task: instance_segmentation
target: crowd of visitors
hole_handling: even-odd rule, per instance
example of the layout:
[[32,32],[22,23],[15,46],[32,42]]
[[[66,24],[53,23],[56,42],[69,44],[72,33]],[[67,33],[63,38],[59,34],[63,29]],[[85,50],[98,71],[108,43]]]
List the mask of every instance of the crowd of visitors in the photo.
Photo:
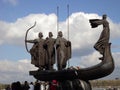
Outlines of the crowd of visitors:
[[54,80],[50,82],[40,81],[37,80],[35,83],[31,82],[29,84],[26,80],[22,85],[18,80],[17,82],[13,82],[12,84],[7,86],[5,90],[57,90],[57,82],[58,81]]
[[[30,82],[26,81],[23,83],[19,82],[21,81],[14,82],[10,85],[7,85],[5,89],[6,90],[61,90],[63,88],[69,88],[67,87],[68,86],[70,82],[75,86],[76,86],[78,82],[80,87],[81,85],[80,81],[79,83],[80,80],[75,80],[71,81],[67,80],[68,81],[62,81],[58,82],[57,80],[47,81],[41,81],[37,80],[34,82]],[[78,66],[74,67],[72,66],[66,69],[80,70],[79,69],[81,68]],[[71,89],[67,89],[65,90],[69,90]],[[79,87],[78,87],[77,88],[81,88]],[[66,83],[67,85],[66,87]],[[76,90],[78,89],[74,89]]]

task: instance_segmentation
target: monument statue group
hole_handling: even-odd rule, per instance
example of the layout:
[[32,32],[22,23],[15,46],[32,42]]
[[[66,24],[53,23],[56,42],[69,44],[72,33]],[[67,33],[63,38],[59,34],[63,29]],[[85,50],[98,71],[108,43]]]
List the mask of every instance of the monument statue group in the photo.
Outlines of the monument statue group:
[[[58,70],[61,70],[65,68],[67,63],[67,59],[68,61],[70,57],[71,59],[71,42],[67,40],[64,37],[63,39],[63,34],[61,30],[60,32],[59,30],[58,35],[56,39],[52,37],[54,36],[53,35],[51,31],[50,33],[49,31],[48,36],[46,39],[43,39],[43,35],[42,32],[39,32],[38,37],[38,39],[30,40],[26,40],[26,42],[33,43],[33,47],[30,49],[31,59],[31,63],[35,65],[35,66],[39,68],[39,70],[54,70],[53,65],[55,64],[56,60],[55,60],[57,56],[57,64]],[[55,51],[56,49],[56,53]]]
[[[51,32],[48,33],[48,37],[45,38],[47,39],[43,39],[43,35],[42,32],[39,32],[38,37],[37,39],[31,40],[26,40],[25,38],[25,43],[33,43],[33,45],[29,52],[31,55],[31,63],[35,65],[35,67],[36,67],[40,68],[36,71],[30,71],[30,75],[33,75],[36,79],[44,81],[49,81],[56,80],[60,83],[62,83],[59,85],[62,85],[62,89],[58,89],[61,90],[92,90],[90,85],[89,80],[92,80],[104,77],[110,74],[114,69],[114,64],[110,49],[111,42],[110,44],[109,40],[110,36],[110,31],[109,24],[107,20],[107,16],[105,13],[102,17],[102,19],[90,19],[89,21],[92,28],[95,28],[102,24],[103,28],[103,29],[98,40],[93,47],[103,56],[99,58],[101,61],[101,63],[94,66],[83,69],[82,68],[78,69],[66,69],[66,66],[68,61],[71,57],[72,50],[71,49],[71,42],[63,37],[63,35],[62,31],[59,31],[57,37],[58,38],[53,38],[53,33]],[[81,80],[81,82],[84,82],[84,88],[80,89],[83,86],[77,83],[77,82]],[[57,63],[57,70],[54,69],[54,64]],[[30,28],[29,28],[26,33],[28,33],[28,30],[29,30],[35,26],[35,25]],[[77,87],[78,87],[78,89],[70,89]],[[68,84],[69,86],[69,87],[67,86]],[[72,82],[72,86],[71,84]]]

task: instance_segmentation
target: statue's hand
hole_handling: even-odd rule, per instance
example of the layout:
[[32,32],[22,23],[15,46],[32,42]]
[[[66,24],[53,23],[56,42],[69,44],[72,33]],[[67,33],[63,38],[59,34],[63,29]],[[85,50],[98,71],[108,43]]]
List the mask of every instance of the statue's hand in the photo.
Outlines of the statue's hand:
[[67,46],[71,46],[71,42],[69,41],[67,41]]

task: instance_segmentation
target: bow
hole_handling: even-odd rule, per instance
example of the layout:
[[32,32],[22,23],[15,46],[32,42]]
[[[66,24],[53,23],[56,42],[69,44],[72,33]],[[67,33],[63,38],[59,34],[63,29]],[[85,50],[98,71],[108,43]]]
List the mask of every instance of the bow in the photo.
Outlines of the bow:
[[27,29],[25,37],[25,46],[28,53],[30,52],[28,49],[26,39],[27,41],[27,35],[30,29],[34,28],[36,25],[36,20],[33,26],[32,26],[28,29]]

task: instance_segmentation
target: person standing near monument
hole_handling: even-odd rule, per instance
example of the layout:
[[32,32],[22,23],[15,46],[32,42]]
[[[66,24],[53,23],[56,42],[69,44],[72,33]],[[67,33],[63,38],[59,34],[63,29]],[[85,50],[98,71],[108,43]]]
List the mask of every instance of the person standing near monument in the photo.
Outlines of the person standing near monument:
[[61,31],[59,31],[58,34],[58,36],[56,40],[56,44],[57,56],[57,60],[58,70],[61,70],[66,67],[67,61],[69,58],[67,58],[72,56],[67,56],[72,54],[66,54],[71,52],[68,52],[67,46],[68,47],[71,45],[69,43],[71,42],[67,41],[64,37],[63,39],[63,35]]
[[[39,38],[38,39],[30,40],[26,40],[26,42],[33,43],[34,43],[34,44],[30,51],[32,57],[34,57],[34,59],[30,62],[33,64],[37,67],[40,69],[38,70],[43,70],[45,67],[45,58],[46,60],[45,56],[46,58],[45,54],[46,56],[45,52],[46,54],[45,50],[44,45],[45,40],[43,39],[43,35],[41,31],[38,35]],[[32,56],[33,55],[35,56]]]
[[29,87],[30,87],[29,90],[34,90],[34,86],[33,82],[30,82]]
[[55,38],[54,40],[52,32],[49,32],[48,36],[50,37],[46,38],[45,44],[46,44],[47,58],[47,60],[46,60],[48,63],[48,69],[51,70],[53,69],[53,65],[55,64],[55,46],[54,48],[55,42]]
[[[102,17],[102,19],[91,19],[90,21],[92,28],[94,28],[98,26],[99,25],[103,25],[103,31],[102,31],[100,36],[97,42],[95,43],[94,48],[99,52],[101,52],[99,53],[103,55],[105,45],[109,43],[110,33],[109,24],[107,20],[105,19],[107,19],[107,15],[105,13]],[[103,60],[103,57],[100,57],[102,58],[98,58],[101,60]]]
[[[23,90],[29,90],[30,87],[29,86],[28,82],[26,80],[23,85]],[[18,90],[17,88],[16,90]]]

